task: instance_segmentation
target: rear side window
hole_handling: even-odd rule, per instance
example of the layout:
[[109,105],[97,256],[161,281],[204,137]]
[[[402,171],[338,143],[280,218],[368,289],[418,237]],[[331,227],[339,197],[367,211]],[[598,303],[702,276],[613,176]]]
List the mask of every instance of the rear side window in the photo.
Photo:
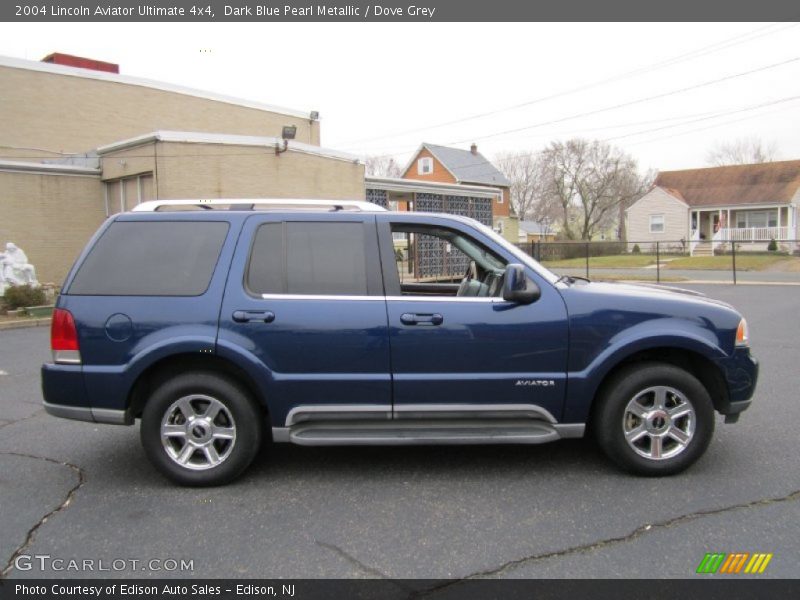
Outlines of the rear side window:
[[208,287],[229,227],[225,222],[172,221],[144,222],[118,222],[110,225],[81,265],[68,290],[69,295],[171,296],[195,296],[203,294]]
[[252,292],[258,294],[339,295],[368,295],[364,224],[359,222],[287,222],[263,224],[258,228],[252,247],[246,279],[247,288]]

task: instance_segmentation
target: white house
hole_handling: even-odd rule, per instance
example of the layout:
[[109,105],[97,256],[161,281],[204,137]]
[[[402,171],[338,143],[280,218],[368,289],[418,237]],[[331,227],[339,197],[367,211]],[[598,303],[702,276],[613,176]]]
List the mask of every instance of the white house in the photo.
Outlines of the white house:
[[657,176],[653,188],[626,210],[626,228],[628,240],[636,243],[661,241],[667,244],[688,243],[692,254],[710,254],[732,242],[739,244],[739,248],[746,250],[764,250],[772,238],[786,249],[796,248],[800,237],[798,210],[800,206],[800,160],[663,172]]

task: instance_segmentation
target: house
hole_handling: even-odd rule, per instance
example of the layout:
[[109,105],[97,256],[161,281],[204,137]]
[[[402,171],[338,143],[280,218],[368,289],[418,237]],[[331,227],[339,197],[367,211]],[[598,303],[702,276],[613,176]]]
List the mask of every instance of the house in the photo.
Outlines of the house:
[[765,250],[772,239],[786,250],[796,249],[800,233],[797,210],[800,205],[800,160],[661,172],[655,180],[653,188],[626,210],[627,237],[630,243],[654,242],[658,241],[671,244],[688,242],[692,254],[709,254],[725,249],[727,244],[734,243],[743,250]]
[[523,244],[530,244],[540,242],[551,242],[555,240],[557,232],[552,225],[548,223],[528,220],[520,220],[518,225],[519,229],[518,243]]
[[[42,62],[0,58],[0,101],[4,116],[0,147],[0,245],[12,241],[25,250],[41,281],[60,284],[87,241],[106,217],[151,199],[288,197],[364,199],[364,162],[356,156],[321,147],[318,114],[280,108],[251,101],[118,74],[119,66],[55,53]],[[294,128],[295,138],[288,142],[283,139],[283,127]]]
[[477,145],[473,143],[468,150],[423,143],[415,153],[403,172],[402,179],[446,184],[490,188],[494,194],[491,204],[492,227],[510,241],[516,242],[518,237],[517,220],[510,206],[510,182],[491,162],[478,152]]

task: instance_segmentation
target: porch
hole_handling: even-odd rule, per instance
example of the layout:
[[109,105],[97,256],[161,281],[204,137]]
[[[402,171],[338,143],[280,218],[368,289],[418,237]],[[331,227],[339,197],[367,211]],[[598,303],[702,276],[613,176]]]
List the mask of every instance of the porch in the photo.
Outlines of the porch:
[[747,208],[737,207],[714,208],[709,210],[697,209],[690,211],[690,251],[692,255],[712,255],[727,243],[747,244],[742,250],[765,250],[772,239],[778,242],[796,239],[797,218],[796,209],[793,205],[777,205]]

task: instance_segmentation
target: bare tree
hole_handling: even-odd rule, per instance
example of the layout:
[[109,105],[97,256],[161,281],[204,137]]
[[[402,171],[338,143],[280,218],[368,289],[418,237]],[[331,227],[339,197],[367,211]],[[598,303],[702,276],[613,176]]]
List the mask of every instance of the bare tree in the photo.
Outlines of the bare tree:
[[365,161],[366,175],[370,176],[398,178],[402,176],[402,167],[397,163],[393,157],[382,155],[374,155],[372,156],[367,156]]
[[731,141],[718,143],[707,153],[706,160],[710,166],[719,166],[772,162],[776,159],[777,151],[777,145],[773,142],[766,143],[756,136],[741,138]]
[[603,142],[575,139],[565,142],[552,142],[541,154],[540,201],[559,213],[562,235],[568,239],[591,240],[593,236],[614,227],[620,216],[620,207],[627,205],[640,196],[646,188],[647,182],[639,175],[636,161],[621,150]]
[[547,217],[553,217],[548,212],[546,203],[541,202],[541,157],[540,153],[516,152],[505,152],[496,157],[495,164],[510,182],[510,190],[511,202],[517,214],[521,220],[534,220],[539,221]]

